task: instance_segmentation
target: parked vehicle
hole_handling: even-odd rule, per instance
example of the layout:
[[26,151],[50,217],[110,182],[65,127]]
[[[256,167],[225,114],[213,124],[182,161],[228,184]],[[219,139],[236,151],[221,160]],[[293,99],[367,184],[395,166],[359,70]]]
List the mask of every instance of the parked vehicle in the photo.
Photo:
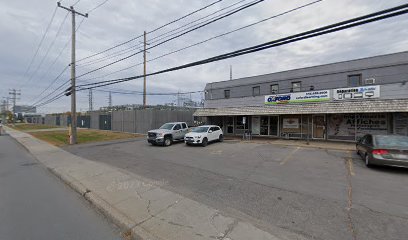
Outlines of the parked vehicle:
[[2,130],[3,132],[2,125],[2,120],[0,120],[0,135],[2,135]]
[[223,133],[220,127],[215,125],[203,125],[205,126],[200,126],[192,129],[192,131],[186,134],[184,138],[184,140],[187,145],[194,144],[200,144],[205,147],[210,142],[214,141],[218,141],[222,142],[224,138]]
[[188,131],[188,127],[187,123],[183,122],[172,122],[170,123],[166,123],[162,125],[159,129],[156,129],[148,131],[147,141],[153,145],[160,145],[169,146],[175,141],[183,141],[185,135]]
[[359,154],[365,161],[366,166],[369,167],[372,165],[383,165],[403,167],[408,167],[408,136],[390,135],[375,135],[367,134],[358,141],[356,145],[357,154]]

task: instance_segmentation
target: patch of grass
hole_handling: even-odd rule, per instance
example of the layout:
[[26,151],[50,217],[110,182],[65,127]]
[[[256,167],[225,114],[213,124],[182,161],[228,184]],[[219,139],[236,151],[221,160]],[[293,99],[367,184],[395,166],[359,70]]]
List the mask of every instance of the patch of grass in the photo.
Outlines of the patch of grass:
[[15,124],[15,126],[9,125],[11,127],[17,130],[23,131],[36,130],[45,129],[49,129],[58,128],[54,126],[52,126],[37,124],[21,123],[23,124]]
[[[140,137],[143,135],[132,134],[128,133],[112,132],[108,131],[92,130],[86,130],[82,129],[78,130],[78,134],[77,138],[78,144],[85,143],[94,142],[107,141],[121,139],[126,139]],[[60,130],[58,131],[37,132],[29,133],[33,136],[56,146],[61,146],[69,144],[69,138],[68,131]]]

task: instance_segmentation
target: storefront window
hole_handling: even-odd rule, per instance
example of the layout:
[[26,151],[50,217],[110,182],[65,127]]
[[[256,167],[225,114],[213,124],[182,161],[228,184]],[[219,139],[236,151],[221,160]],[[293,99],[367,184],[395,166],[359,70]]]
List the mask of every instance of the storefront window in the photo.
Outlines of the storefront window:
[[232,117],[226,117],[226,121],[227,133],[229,134],[233,134],[234,132],[234,120],[233,122],[234,118]]
[[269,135],[269,129],[268,131],[269,125],[269,117],[265,116],[263,116],[262,118],[261,116],[260,123],[260,135]]
[[347,140],[354,141],[368,133],[373,134],[388,134],[388,118],[386,113],[377,113],[355,114],[332,114],[328,116],[328,139]]
[[243,130],[248,129],[248,122],[249,118],[246,116],[237,116],[236,121],[236,129],[239,130]]

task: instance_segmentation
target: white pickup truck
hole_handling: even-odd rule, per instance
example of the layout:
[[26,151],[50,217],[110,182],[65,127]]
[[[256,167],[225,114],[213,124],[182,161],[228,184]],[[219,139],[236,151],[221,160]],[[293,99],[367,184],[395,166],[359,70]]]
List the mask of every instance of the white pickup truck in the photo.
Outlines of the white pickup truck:
[[173,142],[174,141],[184,141],[184,137],[185,135],[188,131],[188,126],[186,122],[169,122],[171,123],[166,123],[162,125],[159,129],[156,129],[148,131],[147,140],[147,141],[153,145],[157,145],[170,146]]

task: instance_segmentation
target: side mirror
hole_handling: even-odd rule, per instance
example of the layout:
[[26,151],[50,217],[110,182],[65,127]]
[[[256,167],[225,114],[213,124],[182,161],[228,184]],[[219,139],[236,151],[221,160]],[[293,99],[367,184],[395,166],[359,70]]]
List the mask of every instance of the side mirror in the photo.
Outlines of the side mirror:
[[210,129],[208,133],[212,133],[214,131],[211,130]]

